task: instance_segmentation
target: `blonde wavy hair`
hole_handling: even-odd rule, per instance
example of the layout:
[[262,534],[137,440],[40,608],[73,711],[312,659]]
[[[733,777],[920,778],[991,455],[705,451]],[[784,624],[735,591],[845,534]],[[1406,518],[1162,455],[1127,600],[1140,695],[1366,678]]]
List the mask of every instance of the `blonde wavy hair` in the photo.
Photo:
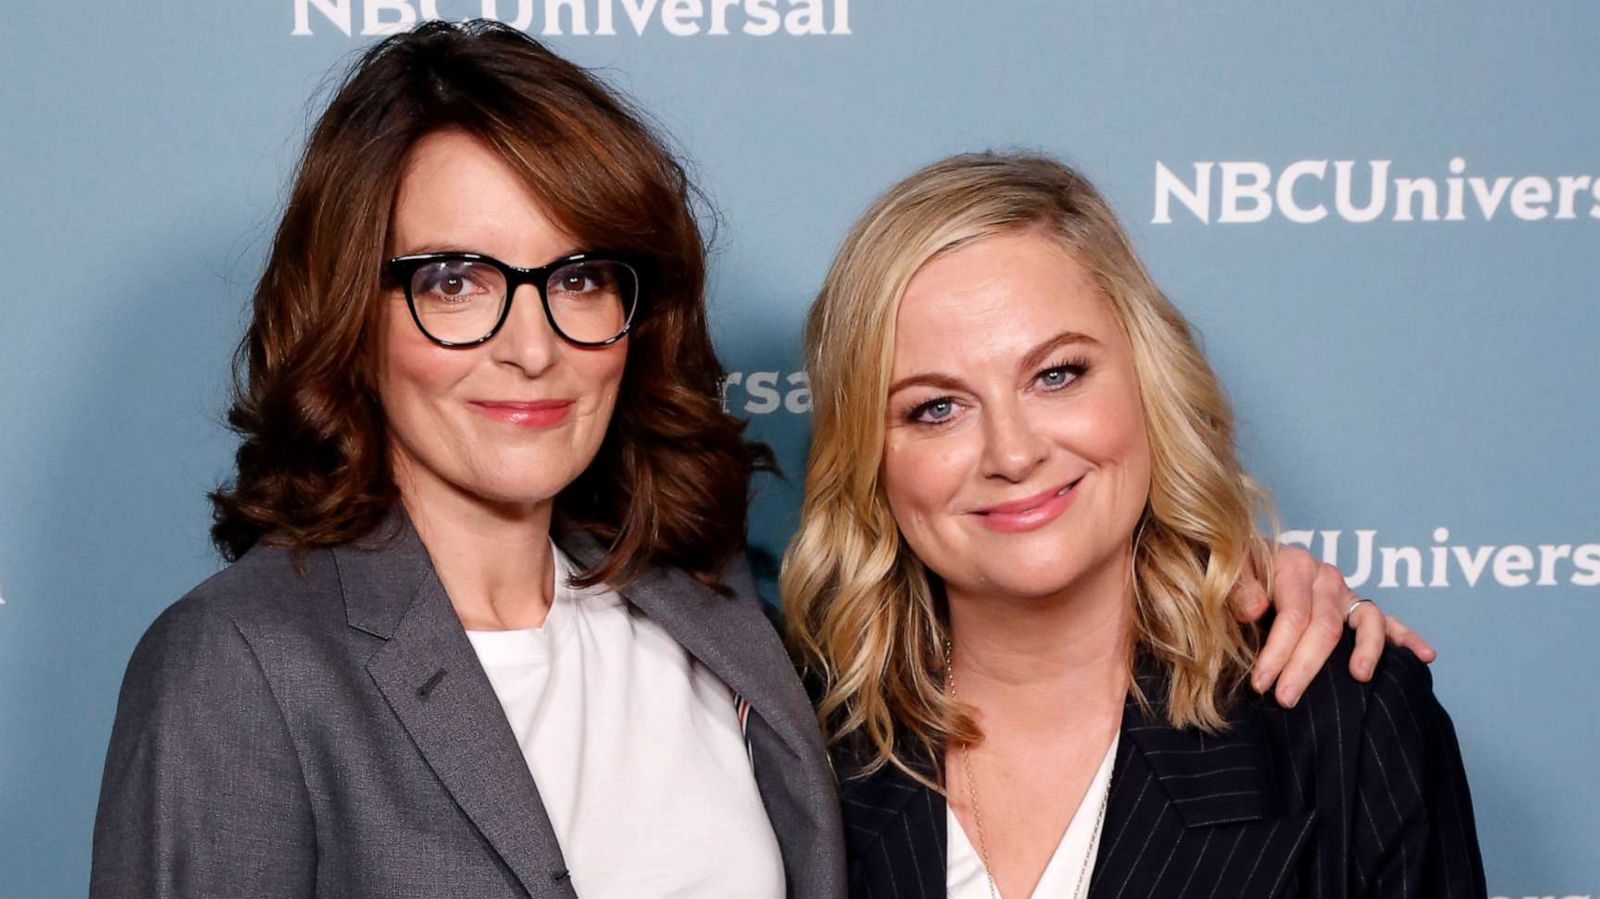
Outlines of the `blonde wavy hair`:
[[1033,155],[983,153],[957,156],[929,165],[891,188],[867,209],[843,242],[809,315],[805,346],[813,399],[813,426],[800,528],[785,554],[780,584],[792,648],[821,692],[817,715],[831,744],[852,739],[867,774],[890,762],[927,783],[903,741],[921,758],[938,760],[946,743],[976,743],[982,736],[971,715],[942,690],[947,622],[937,582],[901,537],[883,490],[881,472],[897,310],[912,276],[931,259],[985,237],[1032,228],[1057,240],[1097,283],[1130,343],[1151,455],[1151,492],[1133,539],[1135,649],[1156,661],[1164,676],[1165,696],[1147,697],[1131,679],[1140,702],[1157,706],[1172,725],[1217,731],[1259,648],[1255,628],[1237,623],[1227,606],[1230,593],[1250,568],[1270,580],[1269,559],[1254,524],[1268,499],[1236,460],[1232,411],[1187,322],[1152,281],[1107,202],[1083,176],[1055,160]]

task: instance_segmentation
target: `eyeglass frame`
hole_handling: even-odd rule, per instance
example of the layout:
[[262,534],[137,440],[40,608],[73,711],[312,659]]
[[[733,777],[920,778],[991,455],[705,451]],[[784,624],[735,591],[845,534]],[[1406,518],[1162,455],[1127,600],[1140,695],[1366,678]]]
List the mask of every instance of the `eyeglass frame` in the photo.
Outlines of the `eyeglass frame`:
[[[526,284],[534,286],[547,321],[558,336],[570,344],[586,348],[599,348],[614,345],[629,334],[643,304],[643,287],[639,267],[629,255],[605,251],[585,251],[559,258],[543,266],[522,268],[480,253],[450,251],[397,256],[384,261],[382,269],[402,290],[414,323],[422,334],[433,343],[446,348],[467,348],[485,344],[496,336],[507,320],[518,288]],[[486,335],[473,341],[452,342],[436,338],[421,322],[412,291],[412,280],[417,270],[428,264],[441,261],[460,261],[486,264],[498,270],[506,281],[505,298],[498,319]],[[624,265],[634,277],[635,297],[619,332],[604,341],[580,341],[568,335],[555,320],[547,294],[548,278],[562,267],[586,261],[600,261]]]

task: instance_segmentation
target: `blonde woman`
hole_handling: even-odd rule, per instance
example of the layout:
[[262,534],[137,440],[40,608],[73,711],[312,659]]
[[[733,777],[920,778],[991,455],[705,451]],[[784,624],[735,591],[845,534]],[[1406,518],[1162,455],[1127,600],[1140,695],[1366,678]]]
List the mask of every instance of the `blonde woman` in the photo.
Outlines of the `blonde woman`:
[[795,647],[820,688],[819,712],[840,773],[852,897],[1054,897],[1485,896],[1468,788],[1450,721],[1433,696],[1425,667],[1407,652],[1385,651],[1369,684],[1347,671],[1354,643],[1348,636],[1291,709],[1244,688],[1262,647],[1257,630],[1229,614],[1228,597],[1251,571],[1271,568],[1254,525],[1265,499],[1236,459],[1231,409],[1184,319],[1154,286],[1104,199],[1076,172],[1043,157],[971,154],[930,165],[881,196],[845,239],[812,312],[806,341],[816,407],[801,527],[786,557],[782,585]]

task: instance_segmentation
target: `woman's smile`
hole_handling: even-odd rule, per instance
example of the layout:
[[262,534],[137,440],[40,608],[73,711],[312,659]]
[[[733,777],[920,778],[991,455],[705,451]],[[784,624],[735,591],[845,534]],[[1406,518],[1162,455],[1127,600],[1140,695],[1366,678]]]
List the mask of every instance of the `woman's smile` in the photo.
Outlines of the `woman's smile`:
[[1003,533],[1030,531],[1043,527],[1056,520],[1071,505],[1078,494],[1078,485],[1084,480],[1081,476],[1059,487],[1046,490],[1028,497],[974,510],[973,514],[984,527]]
[[500,400],[476,400],[468,402],[468,406],[479,414],[496,421],[527,428],[546,428],[559,425],[566,421],[574,404],[573,400],[510,401]]

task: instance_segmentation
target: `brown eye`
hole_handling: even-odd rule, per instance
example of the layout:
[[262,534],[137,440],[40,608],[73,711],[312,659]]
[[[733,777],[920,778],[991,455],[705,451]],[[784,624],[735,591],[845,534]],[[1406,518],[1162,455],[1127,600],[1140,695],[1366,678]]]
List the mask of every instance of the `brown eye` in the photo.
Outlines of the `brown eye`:
[[611,288],[616,279],[614,273],[605,264],[577,264],[558,269],[551,281],[551,288],[564,293],[581,294],[607,290]]
[[413,293],[419,297],[426,297],[443,302],[458,302],[490,291],[488,283],[491,279],[498,280],[498,275],[470,262],[439,262],[423,267],[416,272],[413,281]]

